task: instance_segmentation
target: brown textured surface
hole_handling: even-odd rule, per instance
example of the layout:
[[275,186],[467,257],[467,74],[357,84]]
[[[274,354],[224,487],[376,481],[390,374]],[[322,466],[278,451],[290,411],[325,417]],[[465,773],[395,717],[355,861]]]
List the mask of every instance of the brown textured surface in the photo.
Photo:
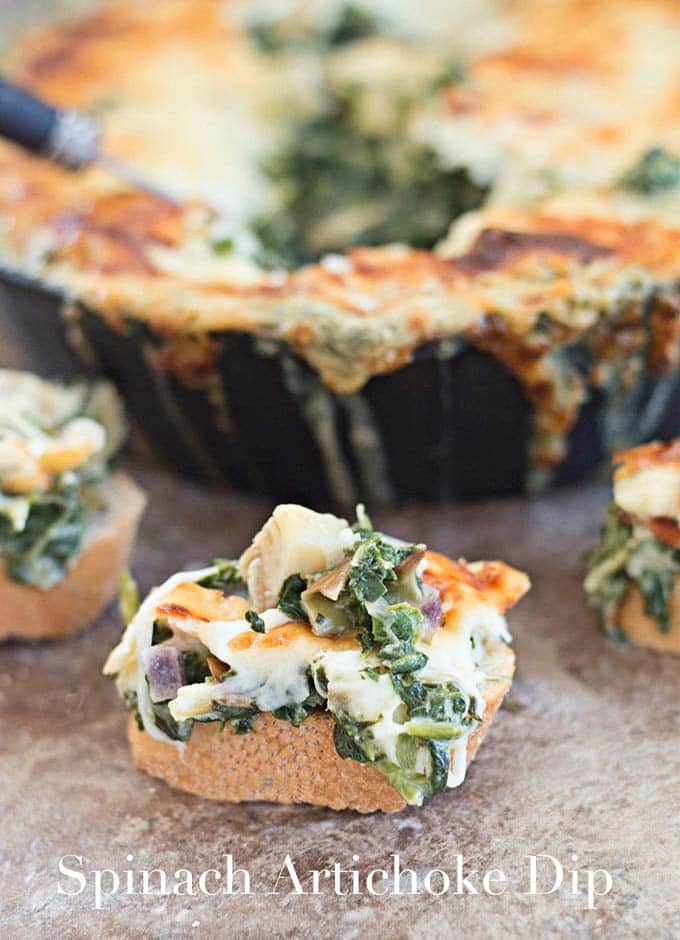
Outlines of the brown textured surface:
[[114,474],[105,491],[112,508],[91,532],[85,547],[66,577],[50,591],[44,591],[14,581],[0,570],[0,641],[14,636],[33,640],[62,637],[78,631],[96,619],[118,591],[120,573],[127,566],[134,543],[138,524],[145,505],[145,496],[132,480],[121,474]]
[[[217,736],[214,726],[196,726],[182,754],[175,746],[162,743],[139,731],[133,718],[128,721],[128,735],[137,766],[173,786],[204,796],[223,801],[266,800],[284,804],[303,803],[326,806],[336,810],[352,809],[362,814],[378,810],[393,812],[405,809],[406,803],[378,771],[354,761],[340,758],[333,743],[333,722],[329,715],[314,713],[298,728],[267,715],[258,716],[252,733],[239,737],[229,725]],[[484,692],[486,707],[483,724],[468,740],[468,764],[472,761],[507,691],[507,683],[493,682],[486,685]],[[496,674],[513,675],[513,653],[499,645],[503,652],[503,664]]]
[[643,599],[637,587],[631,586],[628,590],[621,605],[619,619],[619,626],[631,643],[643,647],[659,651],[680,654],[680,581],[677,577],[671,601],[671,630],[665,633],[661,631],[655,621],[645,614]]
[[[311,807],[216,803],[179,792],[133,768],[125,732],[127,718],[111,683],[98,672],[120,629],[113,613],[74,639],[44,645],[8,644],[0,648],[1,774],[0,932],[11,938],[178,938],[373,937],[483,940],[536,937],[674,940],[680,933],[678,901],[680,786],[678,658],[638,649],[620,650],[601,635],[582,595],[580,553],[595,540],[601,510],[609,498],[607,485],[562,491],[533,503],[517,500],[479,506],[416,508],[376,514],[376,523],[406,539],[426,539],[432,548],[472,558],[499,556],[532,574],[533,589],[510,617],[519,665],[508,708],[502,709],[463,786],[433,799],[423,809],[370,817]],[[181,566],[237,552],[270,511],[268,503],[211,495],[147,470],[138,477],[151,498],[134,564],[145,588]],[[421,875],[434,866],[452,870],[459,852],[470,869],[504,869],[509,881],[505,895],[337,897],[325,883],[322,895],[295,896],[287,880],[271,893],[287,852],[302,875],[336,862],[366,871],[390,865],[394,853]],[[118,896],[94,911],[92,880],[76,898],[57,894],[58,859],[68,853],[83,855],[85,870],[128,867],[201,870],[222,865],[224,852],[251,872],[253,896]],[[613,876],[612,893],[587,912],[585,899],[562,890],[546,897],[526,896],[526,854],[550,852],[568,866],[606,868]]]

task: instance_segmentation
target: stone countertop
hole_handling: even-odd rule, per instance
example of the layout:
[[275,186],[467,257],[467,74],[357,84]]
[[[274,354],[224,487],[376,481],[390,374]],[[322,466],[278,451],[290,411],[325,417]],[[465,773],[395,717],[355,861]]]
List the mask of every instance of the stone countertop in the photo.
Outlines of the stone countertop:
[[[593,542],[607,493],[599,484],[558,492],[533,502],[518,500],[460,507],[411,508],[374,514],[376,523],[386,531],[468,559],[500,557],[532,573],[533,591],[509,617],[519,666],[508,707],[500,712],[463,786],[395,816],[363,816],[314,808],[258,804],[220,805],[172,790],[133,768],[125,739],[126,712],[117,699],[113,683],[100,675],[102,662],[121,631],[114,610],[77,638],[56,644],[0,646],[1,766],[0,925],[6,937],[253,937],[360,937],[363,933],[392,938],[637,937],[671,938],[680,935],[680,660],[613,646],[599,632],[581,593],[581,552]],[[272,508],[264,502],[211,493],[158,471],[136,468],[151,497],[133,567],[144,589],[184,566],[238,553]],[[250,873],[252,894],[143,896],[125,893],[124,869],[163,868],[171,878],[176,869],[225,868],[224,854]],[[568,873],[561,889],[547,896],[528,896],[528,855],[551,854],[567,869],[579,869],[578,888],[586,890],[587,869],[607,869],[613,888],[588,911],[586,894],[573,894]],[[321,894],[296,894],[291,876],[277,877],[288,853],[304,889],[311,890],[308,873],[338,864],[358,870],[361,894],[335,895],[332,880],[321,876]],[[369,870],[392,867],[395,852],[403,866],[417,871],[419,894],[394,894],[394,882],[373,882],[388,896],[370,896],[364,881]],[[81,855],[84,889],[74,897],[58,893],[59,858]],[[95,871],[110,868],[121,875],[121,890],[95,910]],[[451,875],[451,891],[440,898],[426,892],[425,875],[437,867]],[[499,896],[482,893],[481,874],[500,868],[507,879]],[[480,894],[456,894],[456,856],[462,854],[468,881]],[[539,887],[549,887],[548,861],[542,860]],[[60,878],[66,891],[80,886],[73,876]],[[441,875],[432,875],[429,887],[441,890]],[[75,871],[81,865],[73,859],[63,862]],[[139,874],[132,887],[141,890]]]

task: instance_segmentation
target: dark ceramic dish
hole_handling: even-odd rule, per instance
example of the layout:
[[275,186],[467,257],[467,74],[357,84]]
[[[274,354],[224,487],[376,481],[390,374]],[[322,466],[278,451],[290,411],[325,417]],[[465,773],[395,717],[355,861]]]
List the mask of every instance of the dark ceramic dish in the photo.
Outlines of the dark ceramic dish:
[[[93,311],[77,307],[81,342],[70,344],[62,296],[38,282],[6,269],[1,278],[5,296],[5,317],[41,373],[52,376],[97,369],[114,379],[124,394],[128,408],[153,449],[184,474],[285,500],[298,500],[312,504],[417,500],[473,499],[522,493],[534,486],[529,457],[533,411],[513,373],[493,357],[466,344],[432,343],[419,347],[412,362],[390,373],[372,377],[357,397],[330,393],[313,370],[284,343],[264,345],[249,334],[223,331],[211,335],[221,349],[215,368],[227,412],[217,413],[206,389],[162,372],[143,351],[159,341],[148,328],[143,335],[119,332]],[[602,389],[593,387],[570,434],[567,457],[544,481],[552,485],[573,482],[599,466],[611,451],[610,433],[612,408],[617,411],[617,447],[640,439],[665,438],[680,433],[680,373],[657,376],[648,371],[615,403]],[[569,348],[570,363],[586,376],[590,364],[588,352],[577,344]]]

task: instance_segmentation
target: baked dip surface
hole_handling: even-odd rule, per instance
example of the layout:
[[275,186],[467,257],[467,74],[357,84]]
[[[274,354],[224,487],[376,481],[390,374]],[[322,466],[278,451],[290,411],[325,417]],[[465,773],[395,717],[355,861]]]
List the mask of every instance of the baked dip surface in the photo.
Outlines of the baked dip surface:
[[[6,146],[0,149],[0,243],[3,262],[76,299],[67,314],[69,343],[119,381],[149,439],[183,471],[299,502],[462,498],[514,492],[580,477],[614,449],[677,430],[679,125],[678,10],[662,0],[611,0],[594,8],[577,1],[446,5],[430,0],[416,17],[383,3],[274,5],[167,0],[146,11],[123,0],[28,35],[14,52],[13,75],[59,103],[96,111],[112,153],[138,163],[187,200],[179,208],[123,188],[99,170],[75,178]],[[417,477],[404,466],[403,441],[428,458]],[[286,444],[304,454],[292,475],[276,459]],[[42,320],[63,346],[64,328],[57,313]],[[36,326],[29,308],[21,321]]]

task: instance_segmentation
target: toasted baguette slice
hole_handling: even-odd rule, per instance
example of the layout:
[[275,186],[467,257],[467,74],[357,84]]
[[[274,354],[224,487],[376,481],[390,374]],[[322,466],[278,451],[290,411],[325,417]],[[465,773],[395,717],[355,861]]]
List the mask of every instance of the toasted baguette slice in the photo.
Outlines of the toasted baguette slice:
[[116,593],[121,571],[126,567],[134,542],[139,521],[146,503],[146,496],[128,476],[119,473],[114,475],[101,487],[108,507],[87,531],[84,547],[64,579],[53,588],[46,590],[12,580],[4,569],[0,570],[0,639],[16,638],[34,640],[63,637],[76,632],[95,619]]
[[630,585],[620,606],[617,624],[626,637],[633,645],[650,649],[660,652],[680,653],[680,576],[676,578],[670,606],[671,612],[671,628],[669,632],[663,632],[657,623],[645,613],[643,597],[635,584]]
[[[377,811],[396,812],[406,807],[405,801],[381,773],[367,765],[339,757],[333,742],[333,717],[320,710],[313,713],[298,728],[267,713],[258,716],[251,732],[238,736],[228,724],[221,733],[214,724],[197,725],[184,749],[156,740],[138,728],[133,717],[129,722],[128,735],[135,761],[139,768],[177,788],[205,797],[228,802],[267,801],[285,804],[305,803],[329,807],[335,810],[351,809],[361,813]],[[511,683],[515,662],[513,650],[498,641],[489,647],[491,657],[487,670],[497,677],[485,683],[483,690],[486,706],[482,725],[467,739],[467,764],[472,761]]]

